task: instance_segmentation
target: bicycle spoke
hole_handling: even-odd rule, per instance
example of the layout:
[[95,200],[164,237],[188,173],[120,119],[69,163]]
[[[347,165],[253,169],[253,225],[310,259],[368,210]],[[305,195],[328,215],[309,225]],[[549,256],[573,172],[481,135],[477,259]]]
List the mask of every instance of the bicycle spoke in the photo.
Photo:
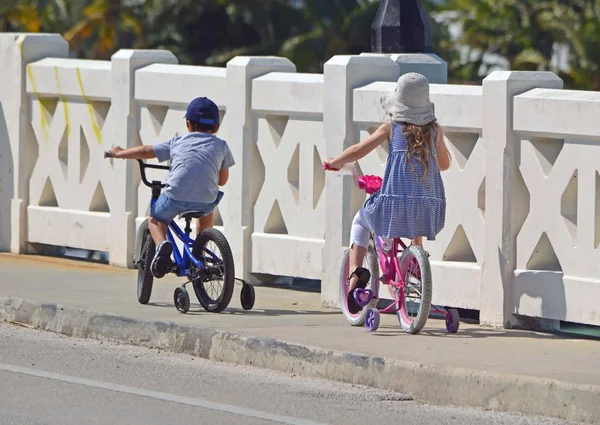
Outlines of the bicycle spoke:
[[[219,249],[213,241],[210,241],[204,248],[202,256],[203,263],[208,270],[209,270],[207,278],[205,278],[203,284],[206,295],[214,302],[217,302],[220,297],[224,287],[224,283],[217,286],[217,282],[223,280],[224,269],[220,258],[222,254]],[[213,256],[219,257],[216,260]],[[218,272],[214,272],[216,268]]]

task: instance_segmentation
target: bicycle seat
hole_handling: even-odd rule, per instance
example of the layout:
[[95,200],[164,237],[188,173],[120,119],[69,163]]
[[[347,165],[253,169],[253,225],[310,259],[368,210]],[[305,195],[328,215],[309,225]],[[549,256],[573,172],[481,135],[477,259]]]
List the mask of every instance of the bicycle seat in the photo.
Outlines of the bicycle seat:
[[193,219],[205,217],[206,215],[210,214],[210,212],[195,210],[188,210],[190,211],[185,211],[179,214],[180,219],[185,219],[185,220],[189,219]]
[[204,210],[190,210],[184,211],[179,214],[179,219],[188,219],[201,218],[206,216],[210,214],[215,207],[219,204],[224,194],[222,191],[219,191],[217,195],[216,201],[212,205],[205,207],[209,209],[208,211]]

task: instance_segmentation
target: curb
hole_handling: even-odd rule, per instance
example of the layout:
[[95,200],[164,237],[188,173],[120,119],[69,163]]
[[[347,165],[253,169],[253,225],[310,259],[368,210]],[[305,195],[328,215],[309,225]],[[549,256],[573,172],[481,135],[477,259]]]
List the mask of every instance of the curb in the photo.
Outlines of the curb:
[[116,341],[129,344],[162,349],[166,351],[189,354],[209,360],[247,365],[307,376],[369,386],[409,394],[419,401],[436,405],[458,405],[552,417],[579,422],[600,423],[600,386],[572,384],[559,381],[465,369],[432,366],[294,344],[267,338],[251,337],[215,329],[181,325],[164,322],[151,322],[53,304],[43,304],[16,298],[0,298],[0,320],[23,323],[39,329],[81,338]]

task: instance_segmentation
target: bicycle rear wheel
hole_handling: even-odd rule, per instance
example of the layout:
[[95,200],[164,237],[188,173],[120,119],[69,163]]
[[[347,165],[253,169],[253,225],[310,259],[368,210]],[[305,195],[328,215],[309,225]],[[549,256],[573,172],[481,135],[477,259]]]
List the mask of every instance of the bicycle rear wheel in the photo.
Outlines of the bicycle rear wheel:
[[[196,238],[192,252],[193,256],[204,264],[205,270],[201,271],[196,269],[191,273],[194,274],[192,283],[194,291],[199,302],[204,309],[209,312],[218,313],[224,310],[229,304],[233,294],[235,282],[235,273],[233,257],[229,243],[223,234],[214,228],[209,228],[203,230]],[[213,258],[207,251],[213,253],[217,258]]]
[[420,332],[427,322],[431,310],[432,288],[432,281],[430,264],[427,253],[421,247],[412,245],[407,248],[403,253],[399,262],[399,267],[402,279],[404,282],[404,294],[396,293],[396,300],[400,299],[399,306],[396,313],[401,327],[404,331],[413,334]]
[[[349,269],[349,248],[345,254],[342,263],[339,280],[339,286],[340,306],[344,316],[350,325],[355,326],[363,326],[365,321],[366,312],[371,308],[375,308],[378,300],[374,299],[357,314],[350,313],[347,303],[348,285],[348,277],[351,272]],[[363,267],[367,268],[371,274],[371,278],[366,288],[375,291],[379,276],[379,267],[377,255],[373,246],[369,245],[365,258],[363,262]]]

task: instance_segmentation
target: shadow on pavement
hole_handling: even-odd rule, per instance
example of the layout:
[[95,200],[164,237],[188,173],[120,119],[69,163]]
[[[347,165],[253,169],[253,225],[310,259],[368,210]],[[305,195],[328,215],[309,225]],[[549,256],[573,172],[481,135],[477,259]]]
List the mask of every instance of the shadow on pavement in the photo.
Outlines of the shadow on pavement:
[[[479,328],[462,328],[455,334],[449,334],[444,328],[440,329],[424,329],[417,335],[442,338],[476,338],[474,339],[499,337],[506,338],[523,338],[532,339],[555,340],[577,340],[586,339],[579,337],[562,335],[537,333],[529,331],[513,330],[498,330]],[[386,337],[404,335],[410,335],[402,330],[397,326],[381,326],[377,332],[373,333],[374,336],[382,337]]]
[[[267,317],[274,316],[314,315],[342,315],[339,311],[295,310],[291,309],[290,310],[276,309],[262,309],[258,308],[253,310],[246,311],[241,308],[230,307],[220,313],[211,313],[207,312],[198,304],[191,303],[189,312],[185,314],[199,315],[204,314],[211,315],[215,314],[228,315],[244,315],[267,316]],[[150,306],[175,309],[173,303],[159,302],[153,303],[151,302],[146,305]]]

